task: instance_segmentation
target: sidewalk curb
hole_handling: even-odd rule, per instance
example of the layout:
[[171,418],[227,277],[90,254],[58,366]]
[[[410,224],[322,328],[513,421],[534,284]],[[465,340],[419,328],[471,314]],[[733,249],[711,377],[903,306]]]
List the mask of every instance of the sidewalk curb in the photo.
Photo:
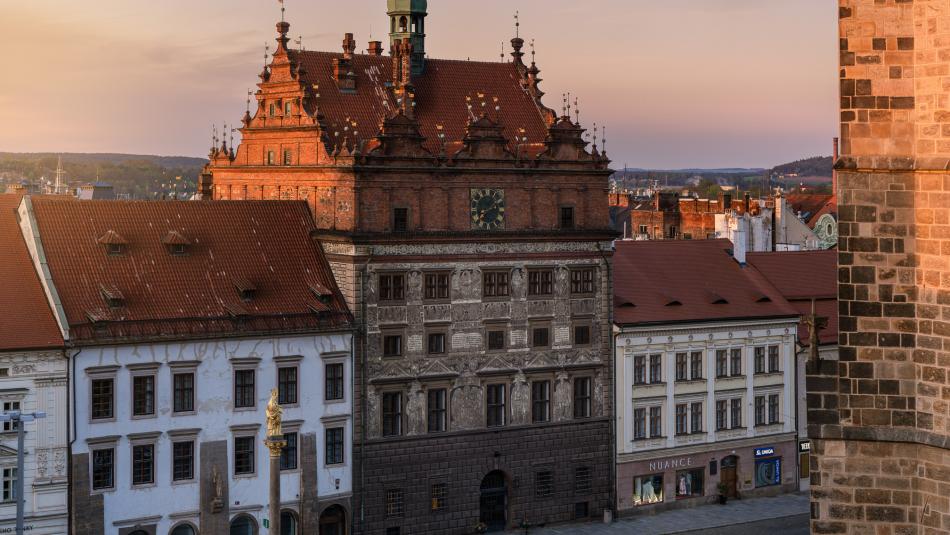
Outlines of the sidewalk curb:
[[809,511],[799,513],[779,515],[774,517],[762,518],[742,522],[725,524],[712,526],[706,526],[696,529],[672,531],[666,532],[666,535],[673,535],[695,533],[703,532],[710,530],[747,525],[767,521],[809,515]]

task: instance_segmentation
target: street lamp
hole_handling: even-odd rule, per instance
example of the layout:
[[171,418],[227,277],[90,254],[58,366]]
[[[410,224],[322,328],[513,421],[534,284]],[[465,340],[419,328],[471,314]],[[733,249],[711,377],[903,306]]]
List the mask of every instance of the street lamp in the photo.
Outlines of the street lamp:
[[25,434],[24,423],[32,422],[38,419],[46,418],[46,413],[41,411],[30,413],[24,413],[20,411],[11,411],[0,413],[0,422],[11,422],[16,426],[18,439],[17,456],[17,465],[15,494],[17,506],[17,517],[15,534],[22,535],[24,532],[24,510],[25,506],[24,487],[24,446]]

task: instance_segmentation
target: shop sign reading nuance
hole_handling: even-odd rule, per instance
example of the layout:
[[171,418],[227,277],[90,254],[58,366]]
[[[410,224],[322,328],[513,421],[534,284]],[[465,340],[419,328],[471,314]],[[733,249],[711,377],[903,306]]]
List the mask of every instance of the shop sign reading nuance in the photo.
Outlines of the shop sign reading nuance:
[[650,461],[649,466],[649,472],[658,472],[673,469],[680,469],[693,466],[693,459],[690,457],[683,457],[681,458],[668,459],[662,460]]

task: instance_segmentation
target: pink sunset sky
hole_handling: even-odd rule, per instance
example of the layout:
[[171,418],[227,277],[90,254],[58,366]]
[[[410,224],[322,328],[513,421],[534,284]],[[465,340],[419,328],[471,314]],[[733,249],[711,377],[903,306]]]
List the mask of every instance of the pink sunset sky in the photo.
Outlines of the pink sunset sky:
[[[760,0],[429,0],[426,47],[430,57],[498,61],[502,42],[514,36],[514,10],[521,11],[521,37],[535,40],[547,106],[560,110],[563,91],[579,96],[583,124],[607,124],[610,155],[616,168],[767,167],[808,156],[831,154],[831,138],[837,135],[837,3],[827,0],[764,1]],[[265,42],[274,45],[274,24],[280,17],[278,0],[34,0],[4,3],[0,20],[0,47],[8,59],[0,83],[0,152],[104,152],[204,156],[210,146],[211,124],[237,123],[244,111],[247,90],[254,87],[262,65]],[[308,49],[339,51],[343,32],[353,32],[362,51],[370,38],[387,41],[386,0],[286,0],[287,19]]]

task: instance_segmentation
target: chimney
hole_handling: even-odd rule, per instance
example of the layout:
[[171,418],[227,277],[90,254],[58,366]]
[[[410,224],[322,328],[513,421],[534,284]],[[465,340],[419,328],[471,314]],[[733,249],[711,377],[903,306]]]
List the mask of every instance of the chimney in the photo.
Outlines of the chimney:
[[752,211],[750,194],[747,190],[744,195],[744,209],[745,213],[747,213],[751,214]]
[[383,54],[382,41],[370,41],[368,46],[367,53],[372,56],[380,56]]
[[356,48],[356,43],[353,37],[353,33],[346,33],[344,37],[342,45],[343,49],[343,58],[348,62],[351,60]]
[[833,140],[833,166],[832,177],[833,185],[832,183],[833,190],[832,194],[836,197],[838,192],[838,177],[837,171],[835,167],[839,158],[839,138],[835,137]]

